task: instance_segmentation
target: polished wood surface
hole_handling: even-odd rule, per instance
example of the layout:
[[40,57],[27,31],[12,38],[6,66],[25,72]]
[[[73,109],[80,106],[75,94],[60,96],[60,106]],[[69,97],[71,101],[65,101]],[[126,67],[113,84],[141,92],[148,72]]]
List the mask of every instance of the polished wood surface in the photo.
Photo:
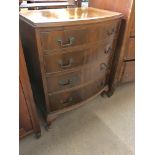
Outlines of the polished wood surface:
[[[122,1],[116,0],[90,0],[89,2],[89,6],[92,7],[103,9],[107,9],[113,11],[115,11],[123,13],[123,19],[120,31],[121,31],[118,41],[117,50],[116,48],[118,54],[116,55],[115,56],[113,71],[112,73],[114,76],[111,79],[111,92],[113,92],[114,88],[119,84],[122,82],[124,83],[123,81],[130,82],[131,80],[134,81],[134,72],[134,68],[133,68],[133,72],[128,73],[133,77],[133,78],[129,78],[126,80],[124,80],[122,81],[124,75],[126,77],[123,73],[122,75],[122,70],[124,70],[126,62],[126,60],[129,61],[135,61],[135,39],[134,41],[135,33],[135,1],[133,0],[120,0]],[[131,66],[133,67],[135,66],[133,65]],[[114,74],[113,73],[115,72],[115,74]]]
[[89,6],[92,7],[96,8],[109,10],[113,11],[120,12],[124,15],[124,18],[128,18],[129,15],[130,17],[130,12],[132,7],[133,1],[134,0],[120,0],[122,1],[118,0],[89,0]]
[[113,12],[105,10],[101,10],[93,8],[82,7],[80,8],[75,8],[59,9],[55,9],[37,10],[21,10],[20,13],[20,18],[27,21],[28,22],[35,26],[40,27],[48,27],[46,26],[52,27],[66,25],[75,25],[83,23],[88,23],[106,21],[119,18],[119,17],[123,17],[121,13]]
[[22,138],[27,135],[33,132],[35,133],[38,138],[41,134],[38,118],[36,111],[36,109],[30,84],[29,79],[25,62],[25,60],[21,43],[21,40],[19,43],[20,46],[19,55],[20,68],[19,71],[20,73],[19,78],[20,76],[19,85],[19,129],[20,127],[19,132],[20,132],[19,134],[20,138]]
[[[58,114],[75,108],[83,104],[83,102],[95,95],[104,92],[108,92],[111,67],[113,63],[113,58],[118,37],[121,20],[122,15],[120,13],[110,12],[105,10],[103,12],[95,9],[96,13],[96,16],[93,12],[93,17],[95,19],[90,19],[90,14],[87,19],[85,16],[85,20],[89,20],[89,23],[80,22],[79,24],[76,24],[76,20],[70,24],[70,19],[66,18],[67,26],[63,21],[64,17],[62,16],[62,21],[56,23],[60,26],[56,27],[50,26],[45,22],[46,27],[39,27],[41,26],[33,27],[32,23],[27,20],[20,18],[20,32],[22,37],[23,45],[28,66],[29,66],[29,72],[31,75],[31,80],[34,85],[35,94],[42,97],[37,103],[43,111],[46,120],[49,124]],[[106,11],[106,16],[98,16]],[[74,11],[79,10],[77,7]],[[57,9],[56,13],[60,12]],[[98,18],[101,19],[98,23]],[[95,10],[91,8],[90,10]],[[36,92],[39,90],[41,92]],[[85,9],[82,11],[85,12]]]

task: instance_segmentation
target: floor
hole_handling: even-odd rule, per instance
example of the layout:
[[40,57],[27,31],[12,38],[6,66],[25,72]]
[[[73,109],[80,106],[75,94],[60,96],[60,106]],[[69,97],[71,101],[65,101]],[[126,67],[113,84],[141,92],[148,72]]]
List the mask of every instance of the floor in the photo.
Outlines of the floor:
[[63,114],[54,121],[51,128],[48,132],[42,127],[42,135],[40,139],[36,139],[31,135],[20,141],[20,155],[134,155],[134,116],[135,112],[134,101],[134,83],[129,83],[117,88],[114,94],[111,98],[98,96],[92,101],[76,110],[71,111]]

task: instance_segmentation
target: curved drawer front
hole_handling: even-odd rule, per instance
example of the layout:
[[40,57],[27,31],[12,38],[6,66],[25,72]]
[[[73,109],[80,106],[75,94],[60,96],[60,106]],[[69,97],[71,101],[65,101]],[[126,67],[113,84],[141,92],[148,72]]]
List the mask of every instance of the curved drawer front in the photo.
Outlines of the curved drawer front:
[[112,21],[106,22],[103,24],[99,24],[77,27],[68,27],[65,29],[60,30],[52,29],[47,31],[42,30],[40,33],[40,36],[42,49],[44,52],[53,51],[59,49],[61,49],[83,45],[90,43],[96,42],[102,40],[104,40],[109,37],[109,39],[114,38],[114,37],[117,33],[119,28],[119,20],[116,20]]
[[87,99],[98,93],[100,90],[104,88],[105,82],[106,81],[105,77],[103,77],[86,86],[73,91],[63,92],[65,93],[60,93],[52,95],[49,95],[49,100],[51,111],[53,111],[61,109],[69,106],[74,105]]
[[41,32],[40,34],[42,46],[42,50],[46,51],[50,50],[49,51],[57,49],[68,48],[66,47],[71,47],[84,44],[88,41],[88,29],[75,29],[73,30],[52,30],[48,32]]
[[59,74],[59,73],[55,75],[47,77],[46,76],[47,82],[47,84],[48,92],[52,93],[51,92],[59,91],[71,88],[76,86],[80,84],[81,84],[81,74],[80,69],[79,71],[69,72],[70,73]]
[[49,73],[59,72],[57,71],[62,71],[74,68],[75,67],[76,67],[80,66],[84,64],[86,60],[85,61],[86,57],[85,59],[85,53],[87,53],[87,51],[85,50],[75,50],[71,51],[68,51],[60,53],[50,54],[44,55],[44,62],[45,68],[45,72],[51,74]]

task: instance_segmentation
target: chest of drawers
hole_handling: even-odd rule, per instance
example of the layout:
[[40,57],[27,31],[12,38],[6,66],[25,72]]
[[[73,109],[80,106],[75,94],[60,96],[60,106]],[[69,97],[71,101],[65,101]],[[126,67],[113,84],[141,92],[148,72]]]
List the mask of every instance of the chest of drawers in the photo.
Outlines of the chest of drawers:
[[73,109],[85,103],[89,99],[104,91],[108,91],[109,81],[109,77],[111,74],[111,68],[115,51],[115,47],[117,40],[122,15],[119,13],[91,8],[67,8],[69,9],[45,10],[39,10],[20,12],[20,32],[22,39],[23,46],[31,80],[36,97],[38,107],[41,109],[48,124],[60,113]]

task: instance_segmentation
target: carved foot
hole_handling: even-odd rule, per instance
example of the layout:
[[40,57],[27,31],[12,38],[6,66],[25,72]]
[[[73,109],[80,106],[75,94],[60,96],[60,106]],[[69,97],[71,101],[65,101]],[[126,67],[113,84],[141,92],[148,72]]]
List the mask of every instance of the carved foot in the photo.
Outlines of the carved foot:
[[111,97],[113,94],[115,90],[116,89],[112,88],[110,90],[106,92],[106,95],[109,97]]
[[49,130],[52,123],[57,117],[58,116],[54,116],[49,118],[48,118],[46,123],[45,126],[44,126],[46,131],[48,131]]

